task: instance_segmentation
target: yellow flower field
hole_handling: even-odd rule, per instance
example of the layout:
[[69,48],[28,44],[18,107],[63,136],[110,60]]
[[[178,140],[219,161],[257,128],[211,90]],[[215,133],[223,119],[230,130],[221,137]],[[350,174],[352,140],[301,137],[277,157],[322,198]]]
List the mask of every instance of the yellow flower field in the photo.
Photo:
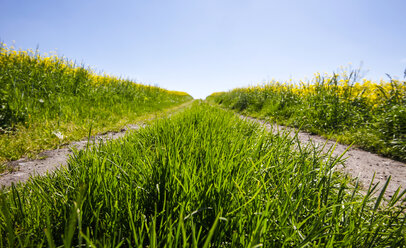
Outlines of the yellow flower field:
[[285,82],[273,81],[260,85],[234,89],[228,92],[221,92],[213,93],[208,99],[229,108],[251,115],[275,121],[282,124],[300,127],[308,131],[321,134],[330,137],[334,137],[345,143],[352,143],[369,150],[397,158],[406,161],[406,81],[391,79],[387,81],[382,80],[378,82],[354,77],[355,73],[342,72],[341,74],[316,74],[311,81]]

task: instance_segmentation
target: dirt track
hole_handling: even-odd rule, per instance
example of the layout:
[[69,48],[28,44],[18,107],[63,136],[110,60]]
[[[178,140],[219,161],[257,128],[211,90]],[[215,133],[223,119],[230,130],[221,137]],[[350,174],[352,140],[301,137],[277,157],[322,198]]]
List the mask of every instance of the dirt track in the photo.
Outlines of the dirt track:
[[[391,176],[391,181],[385,194],[386,197],[391,197],[398,188],[406,189],[406,164],[376,155],[369,152],[354,148],[350,148],[345,156],[346,160],[343,166],[339,167],[339,169],[355,178],[358,177],[362,187],[368,187],[375,172],[376,173],[374,183],[379,183],[380,187],[384,185],[389,176]],[[7,172],[0,175],[0,185],[9,186],[14,183],[27,181],[31,175],[42,175],[48,172],[52,172],[58,167],[65,164],[70,154],[72,154],[71,148],[75,147],[80,150],[85,148],[88,140],[82,140],[60,149],[45,151],[39,155],[47,158],[44,159],[34,160],[21,159],[10,163],[17,169],[13,172]],[[313,142],[314,144],[323,145],[327,142],[325,148],[326,152],[330,147],[335,145],[335,141],[329,141],[319,136],[310,134],[303,132],[298,132],[298,139],[303,143]],[[139,125],[128,125],[119,132],[110,132],[105,134],[92,137],[92,142],[97,142],[101,140],[107,140],[116,139],[125,135],[128,130],[136,129],[140,127]],[[275,133],[279,130],[286,130],[291,132],[290,136],[296,134],[297,130],[281,126],[270,124],[266,122],[249,117],[241,116],[241,118],[259,122],[267,127],[267,129]],[[338,143],[332,155],[339,156],[349,147],[344,145]]]
[[[6,172],[0,175],[0,185],[9,186],[13,183],[21,182],[25,182],[29,179],[31,175],[44,175],[45,173],[54,171],[57,168],[62,165],[66,165],[67,160],[72,153],[72,148],[77,148],[75,149],[81,150],[85,148],[88,142],[88,139],[74,142],[68,146],[58,149],[53,150],[45,151],[39,154],[39,157],[46,157],[43,159],[31,160],[23,159],[17,160],[10,163],[10,165],[16,169],[12,172]],[[111,140],[119,138],[125,135],[128,130],[132,130],[137,129],[141,126],[137,125],[128,125],[119,132],[109,132],[104,134],[91,137],[90,142],[96,144],[101,141]]]
[[[73,148],[80,150],[84,149],[88,142],[87,138],[80,141],[74,142],[67,146],[59,149],[45,151],[39,154],[38,157],[44,157],[44,159],[28,160],[23,158],[9,163],[9,166],[13,167],[13,171],[0,174],[0,187],[5,186],[9,186],[13,183],[24,182],[28,180],[31,176],[42,175],[55,170],[59,167],[65,165],[70,155],[73,154],[72,149]],[[134,130],[144,126],[141,121],[140,123],[127,125],[118,132],[109,132],[91,137],[90,142],[96,144],[101,141],[112,140],[122,137],[130,130]],[[167,114],[169,116],[174,113],[191,105],[195,100],[191,100],[180,105],[164,110],[161,112],[151,113],[144,116],[144,120],[150,120],[161,117]]]
[[[374,184],[379,183],[378,188],[379,189],[384,185],[387,179],[391,176],[391,180],[385,193],[386,198],[391,197],[398,188],[406,189],[406,164],[404,163],[387,158],[356,148],[350,148],[344,156],[345,160],[344,165],[337,168],[345,173],[350,175],[354,178],[359,178],[359,181],[365,190],[370,184],[375,172]],[[324,151],[327,152],[329,148],[335,145],[336,141],[329,141],[322,137],[317,135],[312,135],[308,133],[299,131],[298,134],[298,138],[301,143],[305,143],[312,142],[317,145],[323,146],[327,142]],[[285,130],[290,132],[291,137],[295,135],[297,131],[296,129],[277,125],[253,118],[249,117],[241,116],[241,118],[248,119],[265,125],[268,130],[277,133],[279,129],[281,131]],[[333,156],[339,156],[349,147],[346,145],[338,144],[333,152]]]

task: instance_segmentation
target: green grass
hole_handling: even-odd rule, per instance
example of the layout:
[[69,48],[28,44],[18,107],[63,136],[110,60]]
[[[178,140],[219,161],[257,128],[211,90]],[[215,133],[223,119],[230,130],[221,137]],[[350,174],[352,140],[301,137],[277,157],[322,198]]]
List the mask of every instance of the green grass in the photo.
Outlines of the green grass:
[[51,175],[34,178],[26,183],[4,189],[0,193],[0,244],[5,247],[57,246],[128,247],[355,247],[405,247],[405,203],[403,193],[398,192],[382,207],[382,191],[375,200],[370,194],[377,189],[372,186],[362,197],[357,187],[349,183],[349,179],[332,170],[341,161],[326,154],[322,154],[311,145],[297,145],[298,140],[286,134],[275,135],[266,131],[258,124],[241,120],[231,112],[197,102],[191,108],[167,118],[161,119],[118,140],[100,144],[91,149],[76,152],[65,167]]
[[192,99],[191,95],[181,92],[169,91],[158,87],[138,84],[129,80],[95,74],[91,69],[80,66],[64,58],[53,56],[42,56],[32,51],[17,51],[0,44],[0,163],[17,159],[23,156],[32,156],[45,149],[51,149],[78,139],[84,138],[91,128],[93,134],[119,129],[127,124],[137,122],[142,116],[176,106]]
[[353,144],[367,150],[406,162],[406,81],[391,80],[387,82],[376,83],[368,81],[362,81],[358,79],[358,70],[350,73],[335,74],[328,76],[317,76],[309,82],[301,82],[300,86],[296,85],[291,82],[285,83],[273,82],[261,86],[235,89],[228,92],[216,93],[206,99],[210,101],[243,114],[272,121],[284,125],[296,127],[309,132],[319,134],[346,144]]

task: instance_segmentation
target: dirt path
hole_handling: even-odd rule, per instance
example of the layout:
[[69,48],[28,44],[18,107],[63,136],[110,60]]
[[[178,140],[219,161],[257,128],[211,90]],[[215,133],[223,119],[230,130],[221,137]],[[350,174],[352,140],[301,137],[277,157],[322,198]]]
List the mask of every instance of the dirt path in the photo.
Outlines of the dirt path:
[[[9,186],[14,183],[27,181],[31,176],[38,175],[42,175],[55,170],[60,166],[66,165],[69,155],[73,155],[72,149],[74,148],[80,150],[84,149],[88,143],[88,139],[74,142],[67,146],[59,149],[45,151],[39,154],[39,157],[44,157],[44,159],[31,160],[21,159],[10,162],[10,164],[14,170],[13,172],[7,172],[0,174],[0,185]],[[141,125],[128,125],[118,132],[110,132],[100,135],[92,136],[90,140],[90,144],[96,144],[102,141],[113,140],[123,136],[130,130],[134,130],[142,127],[142,123]]]
[[[406,164],[401,162],[386,158],[380,156],[357,148],[350,148],[344,156],[346,159],[343,166],[341,165],[336,168],[350,175],[354,178],[359,178],[360,185],[365,189],[369,186],[375,172],[374,184],[379,182],[378,189],[379,189],[384,185],[387,179],[391,176],[391,180],[385,193],[386,198],[391,197],[400,186],[401,190],[406,189]],[[330,141],[320,136],[299,131],[298,134],[298,139],[303,143],[313,142],[315,144],[322,146],[327,142],[323,152],[328,152],[330,147],[336,145],[336,141]],[[245,116],[240,116],[242,118],[261,123],[266,126],[266,128],[274,133],[285,130],[290,132],[291,137],[295,135],[297,131],[296,129],[269,123],[268,122]],[[340,156],[349,146],[338,143],[333,153],[334,156]]]
[[[55,171],[58,167],[67,165],[68,156],[73,154],[72,149],[74,148],[80,150],[84,149],[88,143],[88,139],[83,139],[83,140],[71,143],[67,146],[58,149],[45,151],[39,154],[38,157],[44,157],[44,159],[39,159],[31,160],[23,158],[9,163],[9,165],[14,169],[10,172],[5,172],[0,175],[0,187],[5,186],[7,187],[12,185],[12,183],[25,182],[32,176],[41,175],[47,174],[45,173]],[[124,136],[128,131],[137,129],[143,126],[142,121],[138,124],[131,124],[124,127],[118,132],[108,132],[104,134],[96,135],[91,137],[90,142],[92,144],[96,144],[101,141],[113,140]],[[190,105],[195,100],[193,100],[177,106],[158,112],[148,114],[143,117],[145,121],[160,118],[165,115],[169,116],[184,109]]]

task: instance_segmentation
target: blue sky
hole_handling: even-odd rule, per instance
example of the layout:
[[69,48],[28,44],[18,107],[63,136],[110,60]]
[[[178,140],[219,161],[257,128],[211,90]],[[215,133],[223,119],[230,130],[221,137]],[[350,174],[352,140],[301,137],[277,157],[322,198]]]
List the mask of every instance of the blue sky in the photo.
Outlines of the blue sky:
[[25,49],[39,47],[41,53],[55,51],[59,54],[109,74],[133,79],[141,83],[157,85],[166,89],[186,91],[196,98],[204,98],[213,92],[262,83],[273,79],[282,80],[310,78],[316,72],[334,72],[338,67],[350,64],[356,68],[362,63],[366,78],[378,80],[386,77],[385,72],[402,79],[406,65],[406,0],[363,0],[341,1],[323,0],[292,1],[252,0],[135,0],[131,1],[77,0],[64,1],[0,0],[1,11],[0,20],[0,40],[10,46],[15,40],[15,47]]

